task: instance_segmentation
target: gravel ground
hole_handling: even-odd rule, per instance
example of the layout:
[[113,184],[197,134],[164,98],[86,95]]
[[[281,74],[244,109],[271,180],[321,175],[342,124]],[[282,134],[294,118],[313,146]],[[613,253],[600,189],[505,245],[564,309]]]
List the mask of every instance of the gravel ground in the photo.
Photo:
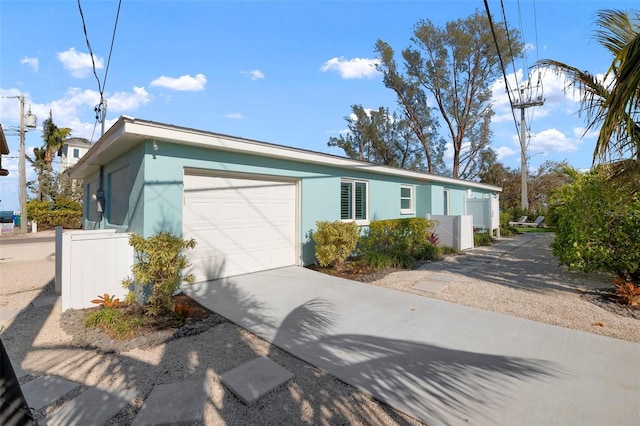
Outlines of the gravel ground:
[[[36,376],[53,375],[76,381],[85,386],[135,387],[140,395],[110,423],[128,425],[155,384],[172,383],[210,377],[213,382],[205,408],[205,424],[247,425],[254,424],[421,424],[415,420],[378,402],[371,397],[275,347],[228,321],[217,322],[204,332],[174,340],[149,348],[113,353],[79,347],[61,326],[60,302],[37,309],[30,305],[34,299],[54,296],[54,266],[53,243],[7,244],[4,238],[0,242],[0,309],[23,309],[16,318],[1,324],[0,336],[11,358],[24,369]],[[557,266],[550,253],[551,234],[536,234],[503,240],[495,247],[476,249],[470,254],[422,265],[421,270],[394,272],[370,284],[548,323],[636,342],[640,342],[640,320],[609,312],[581,297],[581,292],[609,285],[609,277],[568,273]],[[283,387],[269,394],[249,408],[222,386],[218,375],[261,355],[267,356],[294,373],[295,377]],[[427,280],[436,272],[450,274],[452,278],[440,293],[434,294],[413,289],[416,283]],[[475,255],[481,267],[465,274],[457,273],[463,260]],[[49,406],[35,414],[41,419],[56,406]],[[494,257],[497,249],[503,255]]]
[[[550,247],[553,237],[552,233],[534,233],[503,239],[495,246],[478,248],[466,255],[455,256],[442,261],[426,263],[419,270],[394,272],[369,284],[381,286],[415,294],[555,325],[640,343],[640,319],[627,316],[628,309],[615,307],[622,314],[611,312],[591,302],[587,294],[595,289],[612,286],[612,277],[594,274],[569,273],[553,258]],[[429,280],[429,276],[435,273],[451,275],[452,279],[444,290],[436,294],[422,291],[412,287],[417,283]],[[458,272],[467,259],[473,257],[479,260],[477,269],[471,272]],[[636,310],[633,314],[637,315],[640,311]],[[495,254],[503,254],[494,258]]]

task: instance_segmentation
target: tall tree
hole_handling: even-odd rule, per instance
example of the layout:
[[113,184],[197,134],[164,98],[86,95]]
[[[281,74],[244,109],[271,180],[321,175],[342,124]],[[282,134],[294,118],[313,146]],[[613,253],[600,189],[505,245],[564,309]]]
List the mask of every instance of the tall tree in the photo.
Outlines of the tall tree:
[[563,74],[568,78],[569,82],[580,90],[582,96],[581,105],[587,119],[587,131],[601,126],[593,155],[594,163],[615,162],[623,166],[626,164],[640,168],[640,14],[637,10],[628,12],[609,10],[602,10],[597,13],[595,23],[598,28],[595,33],[595,39],[612,54],[612,62],[604,78],[600,79],[590,73],[558,61],[547,59],[536,62],[537,67],[546,67]]
[[[385,85],[395,91],[408,117],[417,114],[416,107],[427,108],[420,104],[403,100],[415,98],[414,93],[422,92],[431,94],[449,135],[453,151],[452,175],[456,178],[474,179],[480,170],[477,162],[479,154],[489,146],[491,134],[489,126],[493,111],[491,105],[491,84],[500,74],[499,54],[496,48],[496,42],[504,62],[508,62],[522,54],[523,47],[515,29],[506,30],[503,25],[496,25],[493,32],[487,17],[477,11],[468,18],[447,22],[444,28],[438,28],[429,20],[422,20],[417,23],[411,40],[412,45],[402,51],[406,73],[400,74],[393,60],[393,52],[388,44],[378,39],[375,50],[381,54],[379,69],[383,72]],[[495,32],[496,40],[492,39]]]
[[359,105],[352,105],[352,113],[344,118],[348,124],[348,132],[337,137],[331,137],[327,145],[341,148],[349,158],[415,170],[424,168],[422,152],[419,144],[406,119],[400,117],[395,113],[391,113],[388,108],[380,107],[376,110],[368,110]]
[[67,128],[59,128],[54,124],[51,116],[43,122],[43,145],[39,148],[34,148],[34,159],[27,157],[37,175],[37,188],[34,187],[33,182],[30,185],[38,200],[43,201],[47,199],[55,200],[58,190],[59,180],[57,174],[52,168],[53,160],[56,154],[60,152],[65,142],[71,134],[71,129]]
[[[537,170],[529,175],[528,198],[530,200],[529,211],[542,212],[548,207],[550,195],[572,181],[566,172],[568,166],[565,161],[545,161]],[[515,212],[514,219],[521,215],[520,202],[520,170],[507,167],[496,161],[480,172],[479,176],[481,182],[502,187],[503,189],[500,199],[502,208]]]
[[437,131],[439,124],[431,115],[432,108],[427,105],[427,97],[416,81],[407,79],[398,72],[394,56],[394,51],[390,45],[382,40],[377,40],[376,49],[380,56],[380,62],[377,66],[384,76],[383,81],[386,87],[391,89],[396,93],[397,101],[403,112],[408,125],[420,143],[426,158],[428,173],[435,173],[445,168],[443,159],[445,148],[445,141],[439,138]]
[[48,170],[51,171],[51,165],[56,154],[60,152],[67,138],[71,136],[71,128],[59,128],[54,124],[51,116],[43,122],[43,149],[45,150],[44,161]]
[[44,200],[44,193],[45,181],[49,175],[46,164],[45,159],[45,149],[41,148],[34,148],[33,153],[34,155],[32,159],[29,155],[26,155],[26,158],[36,173],[37,179],[37,188],[33,188],[33,182],[28,182],[27,185],[29,187],[35,192],[37,199],[41,201]]

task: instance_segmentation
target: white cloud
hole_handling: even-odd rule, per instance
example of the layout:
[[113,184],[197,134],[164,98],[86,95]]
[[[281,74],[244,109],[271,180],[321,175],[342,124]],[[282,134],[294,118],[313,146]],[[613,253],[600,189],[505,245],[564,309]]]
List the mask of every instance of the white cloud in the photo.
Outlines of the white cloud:
[[156,86],[178,91],[203,91],[208,80],[204,74],[199,73],[193,77],[189,75],[184,75],[177,78],[164,76],[164,75],[154,80],[150,84],[150,86]]
[[569,137],[560,131],[554,128],[551,128],[531,135],[529,146],[529,150],[532,151],[545,153],[552,152],[573,152],[577,151],[580,144],[579,138]]
[[[364,112],[366,113],[368,117],[371,117],[371,112],[374,110],[371,108],[364,108]],[[349,116],[350,119],[354,121],[357,121],[358,118],[356,114],[354,113],[350,113]]]
[[38,71],[39,66],[39,62],[38,58],[34,57],[26,57],[26,56],[21,60],[21,64],[25,64],[29,67],[35,72],[37,73]]
[[253,80],[265,79],[265,74],[259,70],[255,69],[257,70],[241,71],[241,74],[250,76],[252,81]]
[[107,98],[107,105],[108,111],[117,112],[123,112],[135,110],[149,103],[151,99],[151,97],[144,87],[133,86],[133,93],[121,92],[117,92]]
[[347,60],[343,57],[334,57],[323,64],[321,68],[323,72],[334,70],[338,71],[343,79],[351,79],[372,78],[378,75],[379,71],[376,69],[376,65],[380,63],[379,59],[361,58],[355,58]]
[[[93,71],[93,67],[91,57],[88,53],[78,52],[73,47],[68,50],[63,52],[59,52],[57,55],[58,60],[62,63],[64,68],[70,71],[72,76],[78,78],[83,78],[89,75]],[[96,69],[103,69],[103,59],[93,54]]]
[[500,160],[504,158],[512,155],[519,152],[507,146],[502,146],[494,150],[496,151],[498,160]]
[[235,119],[244,119],[245,117],[240,113],[230,113],[225,115],[226,118]]
[[599,131],[592,128],[592,129],[588,131],[587,132],[585,127],[577,127],[573,129],[573,133],[574,137],[578,138],[587,139],[597,139],[599,135]]

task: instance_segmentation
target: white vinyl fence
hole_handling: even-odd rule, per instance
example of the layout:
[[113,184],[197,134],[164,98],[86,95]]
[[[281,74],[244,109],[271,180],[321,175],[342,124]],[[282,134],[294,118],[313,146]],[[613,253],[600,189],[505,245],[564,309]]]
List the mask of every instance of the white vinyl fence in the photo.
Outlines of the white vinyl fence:
[[436,221],[435,232],[439,238],[439,244],[452,247],[458,250],[470,249],[474,248],[473,229],[473,217],[468,215],[462,216],[438,215],[427,215],[427,219]]
[[466,203],[467,209],[466,214],[473,216],[473,227],[477,228],[484,231],[492,233],[495,231],[497,237],[499,237],[500,226],[499,217],[499,200],[496,196],[489,198],[467,198]]
[[79,309],[97,306],[90,301],[98,296],[107,293],[123,300],[128,291],[122,287],[121,282],[124,278],[131,275],[131,269],[134,259],[134,250],[128,243],[129,233],[117,233],[113,230],[97,230],[63,231],[56,228],[56,272],[55,283],[57,292],[61,291],[62,299],[62,311],[69,309]]

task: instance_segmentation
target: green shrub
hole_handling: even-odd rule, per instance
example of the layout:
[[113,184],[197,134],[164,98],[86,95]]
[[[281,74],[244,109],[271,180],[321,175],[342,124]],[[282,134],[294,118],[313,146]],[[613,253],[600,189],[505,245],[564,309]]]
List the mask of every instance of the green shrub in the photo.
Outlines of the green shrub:
[[491,235],[488,233],[474,233],[474,246],[477,247],[484,246],[488,246],[492,244],[493,242]]
[[363,265],[369,268],[376,269],[386,269],[392,267],[394,264],[394,259],[389,255],[385,253],[369,251],[363,255],[361,260]]
[[612,272],[620,277],[631,280],[636,283],[640,282],[640,193],[631,193],[625,189],[624,185],[613,185],[605,173],[597,170],[587,173],[581,173],[570,169],[567,173],[573,178],[573,182],[564,186],[550,197],[550,215],[556,223],[556,235],[552,245],[553,253],[561,263],[572,269],[588,272],[598,270]]
[[432,233],[434,222],[424,218],[408,218],[406,219],[376,220],[371,222],[368,231],[362,241],[361,247],[363,252],[369,251],[390,252],[406,252],[413,254],[421,249]]
[[315,254],[319,265],[323,267],[329,266],[336,268],[340,268],[355,249],[359,236],[360,232],[359,228],[355,222],[346,222],[336,221],[332,222],[326,221],[316,221],[317,230],[311,235],[315,243]]
[[52,210],[67,210],[81,212],[83,211],[83,207],[80,203],[68,198],[59,198],[55,200],[52,206]]
[[424,258],[424,248],[433,234],[434,222],[423,218],[409,218],[405,219],[380,220],[371,222],[368,230],[360,240],[358,246],[358,253],[365,259],[369,259],[384,255],[391,259],[391,266],[406,268],[412,267],[416,260]]
[[46,201],[32,200],[27,203],[27,215],[28,219],[37,222],[40,230],[50,229],[57,226],[61,226],[66,229],[78,229],[82,228],[82,205],[74,201],[67,199],[61,199],[54,203]]
[[429,242],[425,242],[420,251],[416,255],[417,260],[432,260],[437,259],[441,257],[441,249],[440,247]]
[[132,233],[129,238],[129,243],[134,249],[136,253],[136,262],[132,268],[133,278],[126,278],[122,283],[124,288],[131,290],[134,284],[141,286],[144,294],[150,294],[145,307],[148,314],[156,315],[173,310],[172,296],[179,288],[182,282],[192,283],[194,279],[193,274],[182,278],[181,273],[188,265],[185,250],[194,248],[197,242],[193,239],[184,240],[167,232],[162,232],[154,236],[148,238]]
[[112,308],[103,307],[89,314],[85,319],[85,326],[89,328],[106,327],[115,324],[119,319],[121,314],[119,310]]
[[439,250],[442,255],[457,254],[460,252],[456,249],[452,247],[448,246],[438,246]]

